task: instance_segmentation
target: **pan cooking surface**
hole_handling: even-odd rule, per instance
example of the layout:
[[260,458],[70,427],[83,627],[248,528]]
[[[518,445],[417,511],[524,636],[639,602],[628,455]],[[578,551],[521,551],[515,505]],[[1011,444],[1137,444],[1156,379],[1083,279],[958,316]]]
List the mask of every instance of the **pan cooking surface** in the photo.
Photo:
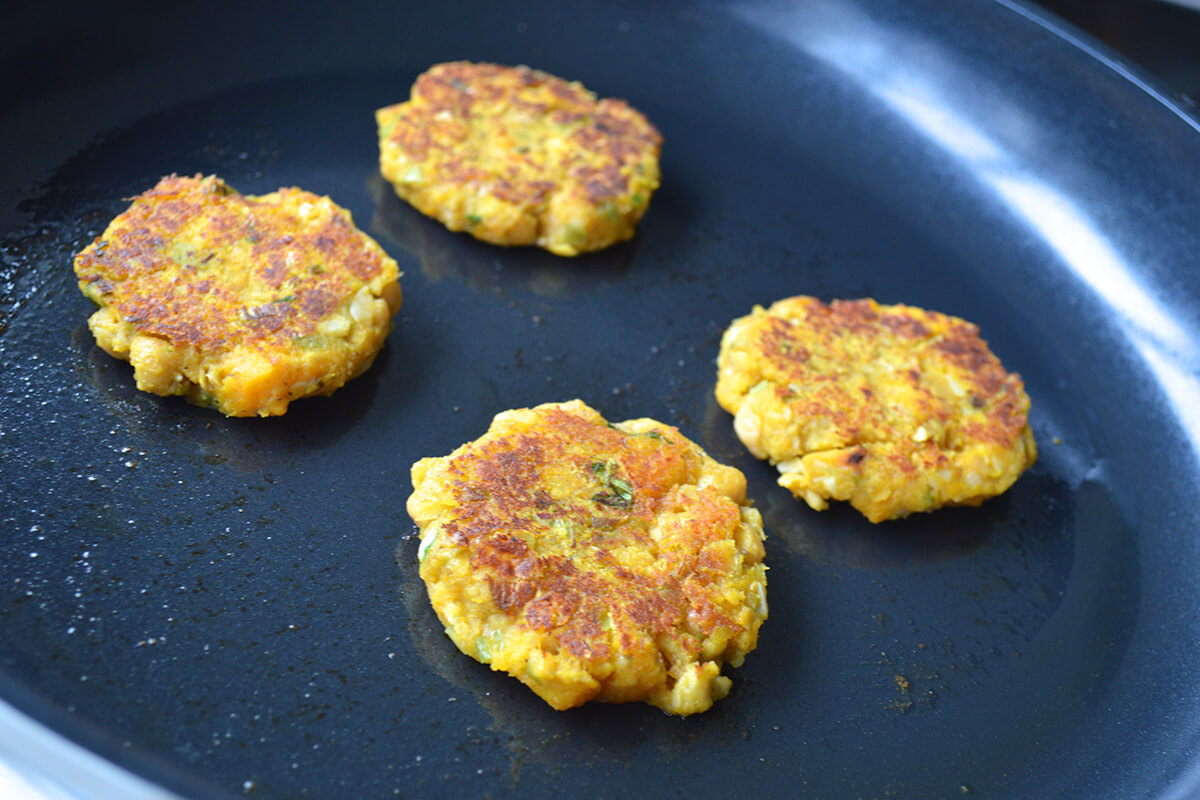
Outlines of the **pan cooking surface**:
[[[939,4],[827,1],[795,5],[602,4],[481,12],[470,7],[376,8],[244,23],[262,36],[251,53],[236,31],[225,57],[245,56],[239,72],[191,41],[73,79],[46,80],[47,96],[9,110],[1,136],[28,176],[3,189],[0,446],[6,536],[0,542],[0,692],[5,700],[103,755],[185,796],[319,797],[466,794],[498,796],[680,794],[845,797],[1148,797],[1193,789],[1200,701],[1197,355],[1200,139],[1193,120],[1017,5],[973,1],[950,13]],[[744,473],[767,527],[770,617],[727,698],[700,716],[679,720],[638,704],[553,712],[520,684],[460,655],[442,632],[415,571],[416,530],[404,510],[410,464],[479,436],[498,410],[580,397],[613,420],[649,416],[668,422]],[[215,173],[248,195],[292,184],[334,198],[401,263],[405,303],[375,367],[330,398],[298,401],[283,419],[239,420],[135,391],[130,368],[94,347],[70,259],[139,193],[167,173]],[[720,332],[753,306],[797,293],[911,303],[973,320],[998,356],[1027,382],[1040,460],[1004,497],[873,527],[847,507],[816,514],[774,484],[774,470],[747,454],[712,396]],[[456,58],[530,64],[632,102],[663,131],[663,183],[634,241],[579,259],[491,247],[445,230],[401,203],[377,174],[373,109],[400,100],[428,64]],[[180,68],[172,100],[156,75],[165,58]],[[40,133],[77,108],[71,131],[52,143]],[[79,89],[107,101],[90,128]],[[172,30],[171,11],[145,11],[150,29]]]

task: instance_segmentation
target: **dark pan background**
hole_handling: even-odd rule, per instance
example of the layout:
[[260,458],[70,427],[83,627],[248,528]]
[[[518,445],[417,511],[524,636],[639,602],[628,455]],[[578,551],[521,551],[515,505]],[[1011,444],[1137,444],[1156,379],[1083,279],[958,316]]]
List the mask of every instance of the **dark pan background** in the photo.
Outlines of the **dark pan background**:
[[[1138,69],[1028,4],[992,0],[814,0],[792,3],[620,2],[265,4],[47,3],[4,12],[0,72],[0,459],[0,698],[106,757],[187,797],[648,796],[1089,798],[1190,797],[1200,785],[1200,399],[1199,136],[1197,119]],[[676,719],[639,704],[554,712],[516,682],[458,654],[439,628],[415,572],[415,530],[404,510],[410,464],[480,435],[496,411],[579,396],[614,420],[648,415],[670,423],[746,474],[768,529],[770,618],[727,699],[699,717]],[[135,391],[129,368],[93,346],[70,260],[136,194],[167,173],[216,173],[247,194],[293,184],[334,198],[402,264],[405,304],[374,368],[331,398],[300,402],[280,420],[237,420]],[[798,293],[912,303],[968,318],[1027,385],[1041,458],[1007,495],[985,504],[873,527],[846,507],[815,514],[774,484],[774,470],[745,453],[712,396],[720,332],[754,305]],[[634,241],[578,260],[490,247],[448,232],[403,205],[377,175],[373,109],[405,98],[413,78],[432,63],[459,58],[530,64],[629,100],[662,129],[664,183]]]

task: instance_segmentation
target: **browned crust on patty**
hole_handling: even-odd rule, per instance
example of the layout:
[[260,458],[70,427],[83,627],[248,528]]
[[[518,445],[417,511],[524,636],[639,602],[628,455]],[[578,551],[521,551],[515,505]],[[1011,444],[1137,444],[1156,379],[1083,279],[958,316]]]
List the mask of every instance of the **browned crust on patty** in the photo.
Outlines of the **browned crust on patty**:
[[397,265],[373,240],[354,227],[350,214],[327,198],[292,187],[258,197],[240,195],[217,177],[170,175],[139,196],[73,261],[81,290],[102,308],[88,321],[102,349],[132,362],[140,389],[166,395],[178,394],[237,416],[281,414],[296,397],[330,393],[369,366],[387,334],[401,299]]
[[595,411],[576,401],[499,414],[486,435],[443,458],[422,460],[413,469],[414,491],[407,508],[422,530],[422,574],[436,610],[460,649],[519,678],[557,709],[596,699],[613,702],[645,700],[674,713],[696,713],[728,691],[728,680],[718,674],[722,661],[738,664],[753,647],[766,612],[761,519],[744,501],[745,479],[737,470],[717,464],[674,428],[645,419],[610,425]]
[[[331,215],[318,229],[299,232],[288,217],[272,213],[274,204],[238,194],[214,177],[168,177],[138,196],[107,233],[78,255],[74,266],[84,289],[142,331],[173,342],[205,349],[226,348],[233,342],[265,346],[307,335],[360,284],[372,280],[388,269],[385,259],[366,245],[347,215]],[[240,244],[252,267],[233,284],[212,270],[221,253]],[[205,222],[198,233],[206,245],[173,253],[173,246],[198,218]],[[251,285],[278,292],[277,299],[247,306],[244,289]],[[283,188],[277,195],[285,200],[320,197],[296,188]],[[294,265],[287,264],[288,253],[294,257]]]
[[631,236],[659,181],[657,160],[662,140],[659,131],[641,114],[621,99],[598,99],[583,86],[528,67],[452,61],[432,67],[416,79],[409,101],[378,110],[381,145],[381,171],[400,195],[423,213],[438,218],[452,230],[464,230],[482,240],[505,245],[536,244],[564,256],[602,248]]
[[[800,328],[781,318],[771,320],[761,339],[763,355],[779,369],[770,379],[777,383],[776,393],[785,398],[790,396],[789,383],[815,388],[812,399],[804,401],[800,407],[805,416],[819,416],[830,421],[852,441],[879,423],[879,409],[871,405],[871,386],[860,386],[860,398],[841,398],[842,387],[823,386],[838,369],[852,364],[859,353],[876,351],[883,336],[910,342],[916,350],[922,344],[936,352],[936,357],[955,368],[955,377],[966,387],[971,406],[982,414],[965,422],[962,431],[970,439],[1005,445],[1015,443],[1028,422],[1022,409],[1028,406],[1019,374],[1009,374],[987,347],[974,324],[936,312],[903,305],[883,306],[869,299],[835,300],[828,305],[816,299],[805,304]],[[920,357],[898,373],[898,379],[912,388],[917,416],[950,422],[959,412],[923,382]],[[853,349],[844,346],[848,339],[854,342]],[[823,355],[814,358],[813,350]]]
[[871,299],[823,301],[802,295],[780,301],[734,322],[723,338],[716,395],[722,407],[734,414],[737,433],[755,455],[780,466],[781,482],[815,508],[824,508],[826,499],[848,500],[874,522],[949,505],[974,504],[1004,491],[1037,457],[1028,421],[1029,401],[1019,374],[1007,372],[970,321],[902,304],[884,306]]
[[[711,607],[705,597],[713,585],[711,570],[686,553],[699,553],[715,529],[737,524],[739,507],[731,502],[702,506],[703,516],[676,540],[682,555],[652,575],[635,573],[614,563],[605,548],[631,544],[654,548],[648,530],[670,487],[688,473],[688,452],[680,446],[662,446],[659,440],[630,437],[617,430],[559,410],[547,415],[545,433],[526,433],[482,445],[467,469],[453,468],[456,479],[487,490],[468,491],[457,512],[460,520],[444,527],[451,540],[470,549],[472,569],[486,576],[500,607],[509,612],[523,606],[527,623],[542,629],[554,628],[560,644],[581,657],[589,657],[602,620],[609,615],[623,636],[646,630],[656,634],[672,631],[693,610],[704,631],[729,620]],[[535,531],[554,518],[577,526],[576,548],[596,547],[595,558],[611,568],[616,581],[579,568],[569,556],[539,556],[517,533]],[[563,466],[594,477],[591,498],[556,499],[540,486],[546,468]],[[610,459],[620,465],[609,478],[628,482],[632,499],[627,508],[609,484],[595,475],[598,465]]]

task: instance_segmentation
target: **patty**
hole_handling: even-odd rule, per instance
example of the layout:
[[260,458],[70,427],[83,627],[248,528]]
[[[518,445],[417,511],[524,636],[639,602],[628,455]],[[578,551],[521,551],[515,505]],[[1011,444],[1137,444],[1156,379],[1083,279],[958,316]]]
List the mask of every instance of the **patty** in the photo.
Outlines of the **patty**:
[[564,257],[597,250],[631,238],[661,180],[658,160],[662,139],[655,126],[621,99],[600,99],[581,85],[527,67],[455,62],[436,65],[416,79],[409,101],[377,110],[381,171],[400,197],[454,231],[464,231],[484,241],[500,245],[537,245]]
[[167,177],[132,201],[130,208],[115,218],[102,235],[75,257],[74,266],[82,292],[101,307],[88,321],[98,345],[112,356],[131,362],[138,389],[160,395],[180,395],[232,417],[283,415],[292,399],[329,394],[368,368],[383,344],[402,300],[397,264],[371,238],[355,228],[349,213],[328,199],[294,187],[257,197],[240,195],[217,177]]
[[756,644],[759,627],[767,616],[763,536],[760,514],[745,501],[745,478],[737,469],[719,464],[675,428],[644,418],[611,425],[578,399],[499,413],[484,436],[441,458],[423,458],[412,467],[414,489],[406,508],[421,530],[420,571],[433,607],[460,651],[519,679],[555,709],[569,709],[591,700],[607,702],[644,701],[675,715],[702,712],[728,693],[732,681],[719,673],[724,662],[738,667]]
[[827,304],[813,297],[786,298],[734,321],[723,335],[718,362],[717,402],[734,417],[735,432],[753,455],[777,465],[780,484],[818,511],[831,499],[847,501],[874,523],[949,505],[976,505],[1007,490],[1036,459],[1037,450],[1028,422],[1030,401],[1019,375],[1007,372],[980,337],[976,325],[951,316],[904,305],[881,305],[871,299],[839,300]]

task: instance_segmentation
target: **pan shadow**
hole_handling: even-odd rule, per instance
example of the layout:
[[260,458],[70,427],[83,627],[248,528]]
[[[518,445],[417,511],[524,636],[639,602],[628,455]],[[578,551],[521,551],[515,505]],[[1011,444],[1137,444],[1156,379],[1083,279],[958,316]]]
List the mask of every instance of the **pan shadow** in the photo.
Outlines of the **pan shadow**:
[[455,689],[466,693],[490,716],[490,729],[502,737],[509,760],[509,773],[514,789],[520,784],[522,772],[527,768],[567,776],[585,764],[596,770],[630,762],[652,744],[663,762],[689,760],[693,744],[710,743],[714,733],[741,736],[746,702],[738,700],[741,670],[722,670],[734,678],[734,691],[706,712],[686,718],[672,716],[643,703],[610,704],[593,702],[567,711],[554,711],[518,680],[496,671],[460,652],[450,640],[430,604],[416,558],[417,540],[415,533],[397,546],[395,556],[400,575],[397,589],[407,610],[408,624],[414,652],[437,675]]
[[703,443],[713,456],[741,469],[747,476],[749,495],[758,502],[769,535],[782,541],[787,550],[816,564],[864,569],[922,565],[961,559],[985,547],[996,531],[1012,529],[1026,509],[1042,505],[1069,507],[1072,491],[1068,484],[1034,467],[1023,475],[1006,493],[988,500],[978,507],[948,507],[874,525],[848,504],[834,501],[826,511],[814,511],[777,483],[777,469],[751,456],[733,432],[732,418],[709,396],[706,401],[702,426]]
[[371,367],[329,396],[304,398],[292,402],[284,416],[265,418],[227,418],[214,409],[200,407],[180,397],[164,397],[137,390],[131,365],[109,355],[96,346],[85,323],[73,330],[71,351],[77,360],[74,368],[107,411],[131,432],[154,441],[143,442],[143,447],[158,445],[182,453],[181,443],[192,443],[195,457],[210,465],[227,464],[243,473],[258,473],[276,466],[281,456],[299,450],[326,448],[350,431],[371,408],[392,357],[390,342],[383,346]]

